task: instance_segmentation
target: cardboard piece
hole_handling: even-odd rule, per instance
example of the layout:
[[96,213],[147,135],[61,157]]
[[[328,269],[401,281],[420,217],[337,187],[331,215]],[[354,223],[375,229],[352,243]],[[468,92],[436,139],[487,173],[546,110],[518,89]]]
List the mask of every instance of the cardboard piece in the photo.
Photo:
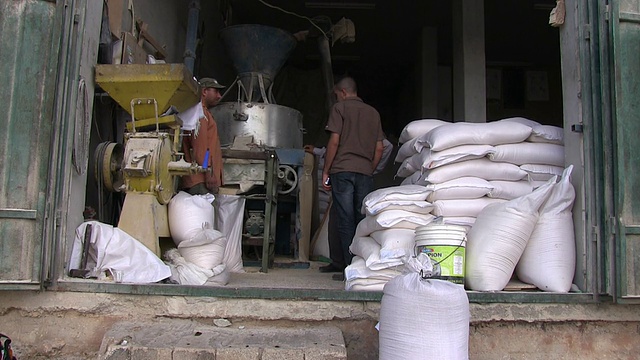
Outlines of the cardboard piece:
[[133,34],[127,32],[123,32],[122,37],[122,53],[121,64],[146,64],[147,54],[145,50],[139,45],[137,40]]

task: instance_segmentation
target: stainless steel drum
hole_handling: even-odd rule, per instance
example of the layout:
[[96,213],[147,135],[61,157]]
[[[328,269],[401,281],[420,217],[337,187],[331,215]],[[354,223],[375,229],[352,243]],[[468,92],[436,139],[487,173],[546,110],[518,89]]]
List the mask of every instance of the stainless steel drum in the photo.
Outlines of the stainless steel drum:
[[224,102],[210,109],[217,123],[220,140],[223,147],[232,144],[236,136],[253,136],[255,144],[276,148],[303,149],[303,131],[302,114],[295,109],[275,104],[236,102]]

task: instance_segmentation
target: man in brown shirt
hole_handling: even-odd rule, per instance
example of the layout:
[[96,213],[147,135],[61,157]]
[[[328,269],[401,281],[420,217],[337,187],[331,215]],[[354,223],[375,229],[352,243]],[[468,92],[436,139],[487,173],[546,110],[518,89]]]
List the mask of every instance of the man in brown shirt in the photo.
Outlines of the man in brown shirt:
[[[199,119],[194,130],[185,130],[182,145],[185,161],[190,162],[196,161],[198,165],[209,168],[208,172],[182,176],[181,188],[192,195],[211,193],[216,194],[220,186],[223,185],[222,176],[222,169],[223,163],[220,142],[218,134],[217,125],[212,115],[209,110],[209,108],[217,105],[222,97],[220,89],[226,88],[213,78],[202,78],[199,82],[201,89],[201,104],[204,116]],[[208,151],[208,157],[206,165],[205,160]]]
[[[356,82],[349,76],[339,81],[333,88],[338,101],[333,105],[325,130],[330,133],[326,151],[322,178],[324,189],[332,192],[333,203],[330,210],[329,225],[329,247],[332,263],[320,268],[320,272],[342,272],[346,266],[350,265],[352,258],[349,248],[355,234],[356,226],[365,217],[361,212],[361,207],[364,197],[373,190],[373,174],[382,156],[384,135],[382,129],[380,115],[376,109],[366,104],[358,97]],[[335,278],[340,281],[344,276]]]

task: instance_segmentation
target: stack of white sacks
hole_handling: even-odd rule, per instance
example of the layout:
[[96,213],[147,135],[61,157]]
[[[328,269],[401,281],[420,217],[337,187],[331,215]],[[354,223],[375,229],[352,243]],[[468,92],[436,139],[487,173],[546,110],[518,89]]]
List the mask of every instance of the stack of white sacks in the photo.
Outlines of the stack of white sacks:
[[433,191],[428,200],[434,204],[434,215],[444,217],[446,223],[470,227],[481,210],[487,205],[504,202],[528,194],[554,176],[562,174],[564,161],[563,131],[558,127],[545,125],[523,118],[510,118],[487,123],[449,123],[438,120],[416,120],[406,126],[398,140],[403,143],[394,161],[402,163],[395,176],[406,178],[401,184],[417,184],[426,186]]
[[415,228],[430,223],[434,217],[431,213],[434,205],[425,200],[432,191],[421,185],[406,185],[379,189],[374,191],[364,198],[362,210],[366,217],[358,224],[350,249],[354,257],[351,264],[345,270],[345,290],[382,291],[385,284],[401,272],[401,266],[413,255]]
[[[451,123],[434,119],[416,120],[406,125],[399,139],[402,144],[394,161],[402,163],[395,176],[406,178],[400,186],[377,190],[365,199],[362,211],[367,215],[358,227],[350,249],[355,256],[351,266],[345,270],[347,290],[380,290],[386,281],[399,274],[397,267],[409,256],[413,255],[415,228],[430,222],[436,217],[442,217],[443,223],[465,226],[469,231],[487,206],[506,208],[512,208],[512,202],[527,196],[546,183],[553,187],[558,176],[564,175],[564,159],[563,130],[558,127],[545,125],[523,118],[510,118],[487,123]],[[548,291],[568,291],[573,277],[573,267],[570,272],[565,264],[562,284],[547,285],[533,282],[526,274],[532,271],[517,271],[520,278]],[[562,217],[572,230],[570,235],[566,229],[562,234],[570,239],[561,241],[574,246],[572,217],[570,217],[573,198],[564,190]],[[499,282],[471,289],[477,290],[502,290],[507,284]],[[473,239],[468,238],[467,259],[473,255]],[[522,252],[512,264],[511,273],[505,275],[508,282]],[[472,264],[482,267],[481,262],[471,260]],[[467,265],[466,278],[472,272]],[[534,211],[541,210],[543,200]],[[565,180],[565,188],[572,185]],[[562,245],[563,252],[569,248]],[[562,178],[569,178],[570,172]]]
[[224,254],[227,244],[227,238],[219,231],[214,229],[215,212],[212,203],[214,199],[213,195],[198,195],[192,196],[185,192],[180,192],[170,200],[168,208],[169,225],[172,238],[177,248],[166,251],[165,256],[172,273],[171,279],[182,285],[202,285],[206,283],[221,285],[227,285],[229,278],[229,273],[226,269]]

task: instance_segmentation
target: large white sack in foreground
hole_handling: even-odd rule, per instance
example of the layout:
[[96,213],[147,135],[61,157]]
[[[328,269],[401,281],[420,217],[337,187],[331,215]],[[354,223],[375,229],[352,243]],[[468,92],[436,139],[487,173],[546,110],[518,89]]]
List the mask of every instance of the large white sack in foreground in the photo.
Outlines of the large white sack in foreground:
[[470,318],[468,298],[463,286],[442,280],[424,279],[415,271],[392,278],[384,287],[381,301],[379,331],[379,360],[416,360],[421,359],[460,360],[468,359],[469,324]]
[[112,273],[117,272],[122,273],[122,283],[152,283],[160,281],[171,276],[171,269],[143,244],[120,229],[113,226],[95,221],[91,221],[80,224],[77,228],[69,264],[69,269],[80,269],[82,255],[85,230],[88,224],[92,225],[91,237],[89,243],[89,254],[86,269],[91,270],[89,275],[100,280],[104,279],[106,270]]
[[480,212],[473,226],[467,235],[465,283],[468,288],[479,291],[502,291],[508,283],[522,254],[538,220],[538,210],[550,194],[555,178],[543,185],[530,194],[501,204],[493,204],[486,207]]
[[534,285],[543,291],[566,292],[570,290],[574,275],[576,258],[574,227],[572,209],[575,196],[575,190],[569,179],[574,166],[570,165],[564,172],[560,181],[554,185],[550,196],[540,209],[538,221],[516,268],[516,274],[520,280]]

